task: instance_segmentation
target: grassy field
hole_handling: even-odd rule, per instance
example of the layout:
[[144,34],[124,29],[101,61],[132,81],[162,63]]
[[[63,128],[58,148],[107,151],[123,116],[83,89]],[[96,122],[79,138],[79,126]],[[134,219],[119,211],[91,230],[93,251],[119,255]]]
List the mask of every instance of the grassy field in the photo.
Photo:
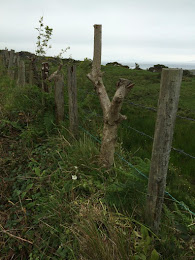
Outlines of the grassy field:
[[[125,101],[122,108],[122,113],[126,115],[128,119],[122,123],[119,129],[119,139],[122,143],[122,147],[128,151],[130,160],[131,160],[131,157],[139,157],[143,159],[151,159],[152,143],[153,143],[152,139],[135,131],[135,129],[152,137],[153,137],[154,133],[156,117],[156,112],[139,106],[133,106],[130,102],[152,108],[157,108],[160,84],[160,74],[147,71],[137,71],[119,67],[109,66],[105,66],[101,68],[104,72],[104,82],[111,98],[115,91],[115,86],[117,81],[120,77],[130,79],[136,84],[135,86]],[[168,176],[168,185],[174,194],[180,200],[187,202],[194,207],[194,203],[191,197],[195,195],[194,171],[195,161],[194,159],[181,153],[172,150],[171,154],[169,171]],[[177,117],[173,142],[173,147],[195,157],[195,139],[194,135],[195,129],[195,121],[184,119]],[[195,118],[195,77],[184,77],[182,82],[178,113],[179,116],[191,118]],[[96,95],[93,95],[93,86],[86,80],[83,82],[78,79],[78,83],[80,92],[81,100],[83,100],[82,96],[85,96],[85,101],[81,103],[85,109],[91,111],[92,114],[101,114],[101,109]],[[102,123],[101,117],[92,118],[99,122],[95,124],[100,130],[93,130],[93,133],[101,133]],[[190,193],[188,200],[185,200],[184,195],[180,190],[186,191]],[[87,117],[89,112],[87,110],[83,117]],[[82,95],[82,90],[86,94]],[[175,178],[179,176],[179,180]]]
[[[90,69],[90,62],[86,60],[77,66],[78,99],[79,105],[80,138],[76,141],[68,130],[69,124],[67,117],[60,126],[55,125],[53,92],[44,95],[37,86],[16,87],[16,83],[8,78],[2,67],[0,71],[0,114],[1,118],[0,133],[1,150],[0,169],[0,194],[1,198],[0,213],[0,259],[28,259],[32,260],[47,259],[104,259],[108,260],[143,259],[153,260],[158,259],[193,259],[194,253],[194,227],[193,216],[166,196],[165,201],[160,232],[156,236],[144,223],[145,203],[147,188],[147,180],[140,176],[135,169],[129,166],[116,155],[113,170],[107,171],[99,166],[98,161],[99,145],[93,138],[101,139],[102,127],[102,113],[97,96],[94,93],[93,86],[85,76]],[[122,67],[102,66],[104,73],[104,81],[110,97],[114,95],[116,82],[120,78],[127,78],[132,80],[136,85],[124,103],[121,111],[129,118],[119,126],[119,135],[117,147],[117,153],[147,176],[149,172],[152,143],[152,139],[135,132],[132,127],[153,137],[156,116],[155,112],[129,104],[132,102],[149,107],[157,107],[160,82],[160,74],[143,71],[130,70]],[[167,182],[167,190],[174,196],[189,206],[191,210],[195,212],[194,191],[194,159],[172,151]],[[173,146],[195,156],[195,142],[194,138],[195,122],[178,118],[176,124]],[[195,118],[195,77],[183,77],[178,115]],[[68,108],[67,91],[65,91],[65,112],[68,116]],[[42,104],[43,97],[46,102]],[[64,73],[66,79],[66,67]]]

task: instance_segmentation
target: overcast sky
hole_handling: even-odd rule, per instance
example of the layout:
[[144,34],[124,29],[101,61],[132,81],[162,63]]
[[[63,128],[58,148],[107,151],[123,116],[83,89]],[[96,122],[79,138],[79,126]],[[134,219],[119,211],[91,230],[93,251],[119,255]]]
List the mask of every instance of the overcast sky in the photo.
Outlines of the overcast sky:
[[44,24],[54,29],[51,43],[53,48],[47,52],[48,55],[58,55],[61,49],[70,46],[70,49],[64,57],[68,57],[71,53],[72,58],[82,60],[86,57],[93,59],[93,40],[94,24],[102,24],[103,39],[102,40],[102,61],[109,61],[138,62],[195,62],[195,0],[107,0],[4,0],[0,0],[0,49],[4,49],[5,47],[19,51],[23,50],[35,52],[38,32],[34,29],[39,25],[38,21],[41,16],[44,16]]

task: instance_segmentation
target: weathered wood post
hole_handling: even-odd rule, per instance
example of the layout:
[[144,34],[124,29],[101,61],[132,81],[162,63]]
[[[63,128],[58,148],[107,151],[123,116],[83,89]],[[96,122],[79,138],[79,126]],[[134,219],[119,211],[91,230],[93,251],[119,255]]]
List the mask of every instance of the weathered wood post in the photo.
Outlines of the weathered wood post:
[[161,216],[162,206],[164,198],[164,194],[166,185],[166,179],[171,148],[173,135],[176,116],[178,107],[179,97],[183,71],[180,69],[163,69],[161,77],[160,91],[158,105],[157,117],[155,129],[154,141],[153,146],[151,163],[148,186],[148,191],[146,207],[146,220],[148,225],[156,232],[158,232]]
[[6,49],[1,51],[2,61],[4,68],[6,68],[7,70],[9,58],[9,53],[7,49]]
[[32,86],[34,83],[34,77],[33,73],[32,62],[30,58],[29,67],[29,84]]
[[58,124],[62,121],[64,120],[64,79],[62,74],[59,74],[55,79],[54,96],[55,94],[55,105],[56,117],[56,121]]
[[58,70],[53,73],[53,74],[46,80],[51,81],[53,78],[55,83],[54,89],[55,103],[56,121],[58,123],[59,123],[64,120],[64,79],[63,75],[61,71],[63,65],[62,62],[59,66]]
[[15,51],[13,50],[11,50],[9,56],[8,72],[8,76],[9,75],[11,79],[14,79],[14,55]]
[[5,67],[8,68],[9,62],[9,51],[7,50],[5,50]]
[[79,136],[78,135],[78,112],[77,95],[77,91],[76,72],[76,65],[70,65],[72,66],[68,66],[68,87],[69,105],[69,114],[70,130],[75,137]]
[[36,64],[36,59],[37,59],[36,55],[33,55],[29,58],[30,62],[31,65],[30,65],[32,69],[31,80],[32,78],[32,83],[36,85],[40,88],[42,87],[41,81],[39,75]]
[[26,82],[25,81],[25,64],[23,60],[20,60],[19,62],[18,73],[18,77],[17,84],[18,86],[22,86],[22,87],[24,86]]
[[49,66],[48,62],[43,62],[42,65],[42,70],[41,68],[42,74],[42,89],[43,91],[48,93],[49,91],[48,85],[48,81],[45,80],[49,77]]

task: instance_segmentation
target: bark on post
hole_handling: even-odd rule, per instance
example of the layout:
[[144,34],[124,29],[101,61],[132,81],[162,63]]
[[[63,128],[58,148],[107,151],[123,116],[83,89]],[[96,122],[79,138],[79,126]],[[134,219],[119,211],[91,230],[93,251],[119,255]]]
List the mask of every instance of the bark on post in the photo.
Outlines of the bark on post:
[[152,155],[150,171],[148,186],[148,191],[146,209],[146,220],[149,226],[156,232],[158,232],[161,216],[162,206],[164,198],[164,194],[166,185],[166,179],[171,148],[174,129],[175,122],[177,111],[179,99],[180,89],[182,79],[182,75],[183,71],[180,69],[163,69],[161,77],[160,91],[158,104],[157,119],[156,123]]
[[5,66],[8,70],[9,60],[9,51],[7,50],[5,50]]
[[55,82],[54,92],[55,94],[55,102],[56,116],[56,120],[58,124],[62,121],[64,120],[64,82],[63,75],[61,74],[56,77]]
[[72,66],[68,66],[68,87],[69,105],[69,114],[70,130],[75,137],[79,136],[78,135],[78,112],[77,95],[77,91],[76,72],[76,65],[70,65]]
[[8,74],[12,80],[13,78],[14,80],[14,55],[15,51],[13,50],[11,50],[10,52],[9,59],[8,70]]
[[33,84],[37,85],[40,89],[42,86],[41,87],[41,82],[38,72],[36,64],[36,57],[34,54],[33,56],[29,58],[31,65],[32,70],[32,74],[33,80],[32,79]]
[[55,104],[56,120],[57,124],[64,120],[64,78],[62,73],[61,72],[62,64],[60,64],[60,65],[57,71],[56,71],[47,79],[45,80],[51,81],[53,78],[55,83],[54,90],[55,100]]
[[32,63],[30,59],[29,68],[29,84],[32,86],[34,83],[34,78],[33,74]]
[[18,76],[17,85],[23,87],[25,84],[25,65],[24,61],[20,60],[19,63],[18,72]]
[[103,135],[100,153],[101,164],[106,168],[110,168],[113,165],[115,148],[117,137],[117,131],[119,123],[127,117],[122,115],[121,116],[120,112],[124,98],[127,95],[134,85],[130,80],[124,79],[119,79],[119,82],[117,84],[117,89],[111,103],[102,80],[101,63],[101,53],[102,25],[94,25],[94,54],[93,58],[92,71],[87,75],[89,79],[93,82],[95,89],[96,93],[98,94],[103,113],[104,122]]
[[2,50],[1,54],[2,58],[2,61],[4,68],[8,68],[9,53],[7,49],[3,50]]
[[42,91],[47,92],[48,94],[49,90],[47,82],[48,83],[46,80],[48,78],[49,74],[49,66],[48,62],[43,62],[42,65]]

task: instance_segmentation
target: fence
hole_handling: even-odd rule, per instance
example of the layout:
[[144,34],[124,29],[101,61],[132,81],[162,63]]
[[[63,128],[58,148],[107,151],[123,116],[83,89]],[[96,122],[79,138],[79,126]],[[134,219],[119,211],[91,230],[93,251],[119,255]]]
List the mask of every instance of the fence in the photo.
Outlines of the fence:
[[[14,65],[13,65],[16,60],[18,61],[19,59],[13,58],[14,54],[13,50],[11,53],[10,51],[10,57],[5,51],[3,59],[5,67],[9,68],[8,70],[11,78],[15,78],[14,74],[16,70],[15,71]],[[18,85],[24,85],[26,81],[25,76],[25,68],[24,63],[20,62],[14,64],[20,64],[20,66],[18,66]],[[130,167],[134,169],[138,174],[146,179],[148,179],[149,178],[121,155],[117,153],[116,154],[117,156]],[[188,208],[185,204],[179,201],[166,191],[165,193],[175,202],[178,204],[191,214],[195,216],[195,213]],[[81,126],[78,126],[78,115],[76,118],[76,125],[83,131],[92,138],[100,144],[100,140],[94,135]],[[136,132],[141,135],[143,135],[147,137],[153,141],[153,137],[129,125],[130,126],[126,126],[127,128],[132,130]],[[125,101],[132,105],[136,107],[140,107],[156,112],[157,110],[156,108],[148,107],[141,104],[137,104],[133,102]],[[172,147],[172,151],[173,150],[191,158],[191,159],[195,159],[194,155],[191,155],[180,149]],[[179,118],[188,120],[193,121],[195,121],[195,119],[191,118],[178,116]],[[9,62],[7,57],[9,56],[12,61],[13,62]],[[75,95],[77,94],[73,94],[73,96]],[[95,93],[90,93],[93,94]],[[96,115],[99,116],[101,115]],[[78,130],[73,130],[76,131]]]

